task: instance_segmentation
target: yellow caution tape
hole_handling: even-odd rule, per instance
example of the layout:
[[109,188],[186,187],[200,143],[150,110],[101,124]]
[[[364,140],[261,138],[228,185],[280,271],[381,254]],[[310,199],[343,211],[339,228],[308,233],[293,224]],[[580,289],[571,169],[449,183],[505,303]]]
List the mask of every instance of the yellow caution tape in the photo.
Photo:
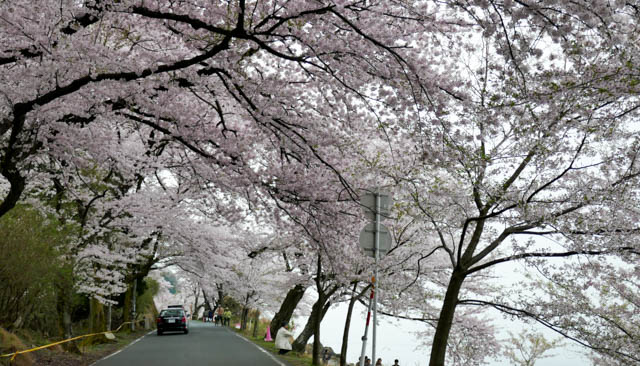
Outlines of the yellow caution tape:
[[[60,344],[72,341],[83,338],[109,333],[117,333],[124,325],[134,323],[132,322],[125,322],[120,325],[115,331],[108,331],[89,334],[78,336],[60,341],[42,346],[41,346],[27,350],[19,351],[13,353],[0,355],[0,357],[11,357],[10,361],[13,361],[17,355],[27,353],[54,346]],[[134,322],[137,323],[144,321],[144,319],[141,320]]]

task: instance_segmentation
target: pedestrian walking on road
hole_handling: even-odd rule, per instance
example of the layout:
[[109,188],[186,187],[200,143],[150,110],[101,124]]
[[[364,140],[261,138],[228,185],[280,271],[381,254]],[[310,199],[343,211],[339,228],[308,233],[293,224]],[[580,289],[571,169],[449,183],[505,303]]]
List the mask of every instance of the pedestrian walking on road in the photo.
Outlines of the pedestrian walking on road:
[[375,366],[383,366],[382,363],[381,357],[380,359],[379,357],[375,364]]
[[230,320],[232,315],[231,311],[227,310],[224,313],[224,321],[228,327],[229,325],[230,327]]
[[211,322],[213,321],[213,310],[209,310],[208,315],[208,321]]
[[330,360],[332,355],[331,354],[327,348],[326,347],[323,351],[322,357],[322,361],[324,365],[328,365],[329,360]]
[[285,354],[292,350],[293,337],[293,333],[288,330],[289,326],[287,322],[283,322],[280,329],[278,330],[275,341],[275,345],[279,350],[278,354]]

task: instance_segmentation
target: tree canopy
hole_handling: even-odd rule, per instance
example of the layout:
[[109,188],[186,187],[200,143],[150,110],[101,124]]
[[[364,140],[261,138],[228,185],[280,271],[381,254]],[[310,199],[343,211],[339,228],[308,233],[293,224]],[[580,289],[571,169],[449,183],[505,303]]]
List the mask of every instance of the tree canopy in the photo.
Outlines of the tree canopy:
[[[395,204],[386,223],[393,229],[394,245],[381,269],[395,280],[380,289],[383,311],[428,323],[430,365],[483,363],[487,354],[467,343],[493,334],[482,320],[487,307],[535,320],[592,349],[598,359],[615,364],[640,361],[638,329],[618,314],[638,314],[638,223],[640,67],[640,2],[607,0],[583,2],[518,0],[420,1],[239,0],[219,1],[63,0],[59,1],[3,0],[0,9],[0,219],[22,201],[77,224],[81,231],[70,250],[83,291],[105,301],[134,276],[164,263],[178,264],[200,281],[205,292],[235,291],[238,298],[275,306],[266,294],[277,288],[282,298],[293,285],[315,286],[322,302],[344,298],[346,286],[366,287],[371,263],[359,250],[356,236],[365,222],[357,197],[363,188],[382,187],[393,193]],[[486,278],[509,276],[493,269],[516,260],[545,276],[530,283],[537,290],[512,296]],[[578,316],[567,294],[581,299],[583,316]],[[579,326],[573,316],[594,321]],[[534,304],[542,292],[546,301]],[[620,275],[630,282],[615,282]]]

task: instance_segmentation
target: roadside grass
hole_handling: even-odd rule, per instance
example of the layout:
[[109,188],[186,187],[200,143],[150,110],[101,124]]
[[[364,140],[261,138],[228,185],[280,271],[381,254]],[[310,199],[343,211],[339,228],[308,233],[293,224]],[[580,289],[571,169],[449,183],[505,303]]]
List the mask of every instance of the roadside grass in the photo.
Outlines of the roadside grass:
[[[82,354],[77,354],[64,351],[60,345],[55,345],[51,347],[24,354],[17,357],[15,361],[22,360],[9,364],[18,366],[22,365],[26,366],[46,364],[53,366],[85,366],[90,364],[125,347],[135,340],[141,337],[149,332],[149,330],[140,330],[133,332],[124,330],[113,334],[117,337],[113,340],[108,340],[104,339],[104,335],[98,335],[94,337],[103,337],[100,342],[90,343],[85,343],[80,340],[76,341]],[[8,347],[2,347],[4,352],[10,353],[19,350],[25,350],[53,343],[60,340],[59,338],[47,338],[34,332],[24,331],[20,331],[19,338],[14,335],[10,339],[7,332],[2,333],[3,340],[1,344]],[[0,360],[0,365],[8,364],[9,358]]]
[[45,345],[46,344],[51,343],[50,339],[41,333],[26,329],[20,328],[22,329],[14,330],[13,332],[16,336],[22,340],[26,345],[37,346]]
[[[25,343],[17,336],[9,332],[2,328],[0,328],[0,354],[6,354],[26,349]],[[0,365],[7,365],[11,364],[16,366],[29,365],[33,364],[33,359],[32,355],[24,354],[25,355],[20,355],[11,363],[10,358],[6,357],[2,357],[0,360]]]
[[284,355],[279,355],[274,341],[268,342],[264,341],[263,337],[253,337],[250,330],[242,331],[238,329],[231,327],[232,330],[241,335],[246,339],[252,342],[260,347],[265,350],[274,355],[278,358],[293,366],[312,366],[312,359],[311,355],[298,353],[299,352],[292,351]]
[[[66,366],[83,366],[90,365],[96,361],[101,359],[127,346],[132,342],[148,333],[150,330],[138,330],[134,332],[128,331],[123,331],[113,334],[117,337],[112,340],[90,344],[86,344],[78,343],[82,354],[78,355],[71,353],[65,352],[58,348],[53,350],[40,353],[39,350],[37,354],[38,360],[37,364],[63,365]],[[105,336],[96,336],[100,338]]]
[[[93,354],[98,353],[104,353],[105,351],[109,351],[114,352],[125,347],[135,340],[150,332],[150,330],[143,330],[145,329],[133,332],[129,331],[122,331],[117,333],[113,333],[116,337],[115,339],[104,342],[88,345],[80,345],[80,349],[85,353]],[[97,336],[100,337],[105,337],[103,336]]]

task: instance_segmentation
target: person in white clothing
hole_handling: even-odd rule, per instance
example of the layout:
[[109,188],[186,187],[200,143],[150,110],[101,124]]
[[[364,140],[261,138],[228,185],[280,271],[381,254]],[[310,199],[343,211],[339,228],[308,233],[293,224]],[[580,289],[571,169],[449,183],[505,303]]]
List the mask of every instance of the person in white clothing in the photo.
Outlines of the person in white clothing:
[[293,333],[289,330],[289,326],[287,322],[283,322],[281,327],[278,331],[276,336],[275,343],[276,348],[279,348],[279,354],[285,354],[293,349],[292,348],[291,344],[293,341]]

